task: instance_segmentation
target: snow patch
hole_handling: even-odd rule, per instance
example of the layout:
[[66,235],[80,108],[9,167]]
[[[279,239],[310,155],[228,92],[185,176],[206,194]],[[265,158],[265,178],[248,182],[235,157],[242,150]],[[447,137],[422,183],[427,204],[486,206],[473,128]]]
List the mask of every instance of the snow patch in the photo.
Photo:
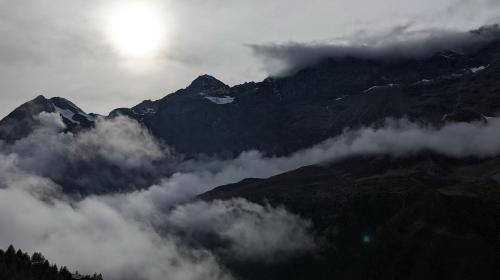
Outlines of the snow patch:
[[60,115],[74,124],[78,124],[76,125],[82,124],[78,121],[73,119],[74,116],[77,115],[85,117],[89,122],[95,122],[97,118],[97,117],[89,115],[83,112],[73,105],[72,106],[69,102],[70,107],[74,108],[77,112],[76,114],[72,111],[68,109],[64,109],[54,105],[56,112],[60,114]]
[[157,111],[153,108],[144,108],[139,111],[133,110],[132,111],[133,113],[137,115],[146,116],[151,116],[155,114],[156,114]]
[[229,96],[219,97],[207,97],[209,96],[205,97],[204,98],[216,104],[221,105],[230,104],[234,102],[235,98]]
[[432,83],[433,81],[434,80],[424,79],[423,80],[416,82],[415,85],[419,85]]
[[482,117],[487,120],[492,119],[494,118],[492,117],[487,116],[483,114],[482,114]]
[[476,73],[484,70],[488,68],[490,66],[488,65],[489,66],[484,66],[474,67],[469,70],[473,73]]
[[383,88],[390,88],[398,86],[398,84],[394,84],[392,83],[390,84],[389,84],[381,86],[374,86],[368,89],[363,91],[363,93],[369,93],[375,90],[377,90]]
[[59,107],[55,106],[54,106],[57,113],[59,113],[61,116],[75,124],[80,124],[80,122],[73,120],[73,116],[76,114],[71,111],[72,110],[67,109],[63,109]]

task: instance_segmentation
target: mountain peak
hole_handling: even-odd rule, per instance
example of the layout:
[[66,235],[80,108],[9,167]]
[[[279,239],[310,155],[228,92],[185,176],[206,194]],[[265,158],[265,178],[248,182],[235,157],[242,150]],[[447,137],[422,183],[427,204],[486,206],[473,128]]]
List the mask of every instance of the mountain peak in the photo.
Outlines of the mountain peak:
[[0,139],[8,142],[18,140],[30,134],[38,123],[35,117],[42,112],[54,113],[55,109],[51,101],[47,99],[42,95],[36,96],[36,98],[21,105],[0,121]]
[[211,91],[218,90],[226,88],[228,88],[228,86],[219,80],[212,76],[208,75],[204,74],[206,75],[202,75],[197,78],[191,83],[187,89],[191,91]]
[[47,98],[43,95],[39,95],[31,101],[38,103],[42,102],[46,102],[47,100]]
[[200,81],[213,81],[220,82],[219,80],[212,76],[207,74],[203,74],[205,75],[201,75],[196,78],[193,82]]

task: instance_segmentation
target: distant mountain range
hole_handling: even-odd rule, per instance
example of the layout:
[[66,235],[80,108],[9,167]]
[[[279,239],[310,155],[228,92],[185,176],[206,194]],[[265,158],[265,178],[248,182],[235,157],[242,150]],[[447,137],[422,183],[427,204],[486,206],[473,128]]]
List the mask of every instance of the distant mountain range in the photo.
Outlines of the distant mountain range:
[[[500,73],[500,42],[496,40],[470,53],[462,54],[448,50],[444,50],[424,59],[372,60],[349,57],[338,59],[328,59],[285,78],[270,78],[258,83],[252,82],[230,87],[208,75],[200,76],[187,87],[156,101],[147,100],[134,107],[113,110],[108,117],[120,114],[133,118],[144,124],[151,132],[181,153],[191,156],[201,154],[231,157],[247,150],[259,150],[271,155],[285,155],[310,146],[341,133],[344,129],[377,124],[389,117],[398,118],[405,116],[412,120],[436,124],[448,121],[465,121],[493,116],[500,107],[498,78]],[[90,127],[96,116],[84,112],[71,102],[62,98],[46,99],[40,96],[18,108],[0,122],[0,139],[15,140],[29,133],[33,115],[43,111],[60,113],[71,130]]]

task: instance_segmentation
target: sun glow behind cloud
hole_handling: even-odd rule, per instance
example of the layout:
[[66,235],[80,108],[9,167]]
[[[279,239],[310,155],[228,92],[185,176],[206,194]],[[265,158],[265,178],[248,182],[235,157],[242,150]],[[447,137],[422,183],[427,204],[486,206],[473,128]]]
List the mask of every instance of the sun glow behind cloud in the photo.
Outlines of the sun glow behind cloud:
[[115,3],[111,8],[107,16],[107,35],[110,42],[120,55],[132,58],[140,58],[156,56],[165,47],[168,38],[169,28],[167,21],[167,15],[163,13],[162,9],[151,4],[147,4],[142,2]]

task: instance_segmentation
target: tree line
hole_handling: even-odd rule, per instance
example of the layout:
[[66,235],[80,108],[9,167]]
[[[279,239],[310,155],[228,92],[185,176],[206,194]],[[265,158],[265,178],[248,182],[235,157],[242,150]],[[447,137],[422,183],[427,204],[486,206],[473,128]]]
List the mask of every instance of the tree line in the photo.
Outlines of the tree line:
[[30,256],[20,250],[16,250],[11,244],[6,251],[0,249],[0,279],[5,280],[103,280],[101,275],[95,274],[91,276],[87,275],[81,275],[77,272],[72,273],[65,267],[59,267],[55,264],[50,264],[41,253],[37,252]]

